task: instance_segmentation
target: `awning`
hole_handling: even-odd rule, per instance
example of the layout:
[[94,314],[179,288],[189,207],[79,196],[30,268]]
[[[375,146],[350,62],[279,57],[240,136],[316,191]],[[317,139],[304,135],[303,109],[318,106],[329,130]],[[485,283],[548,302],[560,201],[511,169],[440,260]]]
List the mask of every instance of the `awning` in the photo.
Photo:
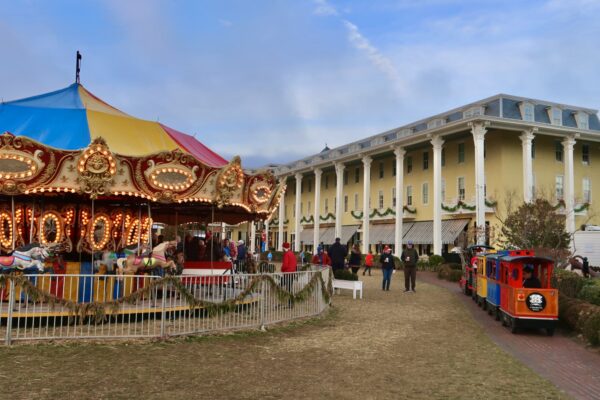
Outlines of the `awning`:
[[[335,227],[326,227],[324,228],[320,228],[320,242],[326,245],[330,245],[334,243],[335,239]],[[358,229],[360,225],[346,225],[342,227],[342,231],[340,239],[342,244],[344,244],[348,242]],[[312,228],[311,233],[312,235]]]
[[[386,244],[395,244],[395,224],[375,224],[371,225],[370,229],[369,238],[369,242],[374,245],[379,243]],[[403,242],[407,239],[404,239],[415,223],[412,222],[404,222],[402,228],[403,226]]]
[[442,220],[442,244],[453,244],[457,238],[464,229],[469,223],[470,219],[457,219],[453,220]]
[[415,222],[411,229],[407,233],[407,234],[403,239],[404,242],[412,241],[413,244],[433,244],[433,221],[423,221],[421,222]]
[[[433,221],[422,221],[420,222],[414,222],[412,227],[404,237],[402,241],[406,242],[411,241],[415,244],[433,244]],[[451,220],[442,220],[442,244],[452,244],[470,221],[470,219],[453,219]]]
[[304,229],[300,234],[300,241],[304,243],[305,244],[312,244],[314,237],[314,229],[312,228],[304,228]]

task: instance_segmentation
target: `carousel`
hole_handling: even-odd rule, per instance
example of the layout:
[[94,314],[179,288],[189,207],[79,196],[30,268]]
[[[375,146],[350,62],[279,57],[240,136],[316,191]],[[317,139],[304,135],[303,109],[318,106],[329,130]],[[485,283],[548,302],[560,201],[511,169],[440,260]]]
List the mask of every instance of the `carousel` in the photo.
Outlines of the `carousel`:
[[[152,227],[155,222],[173,226],[192,223],[208,225],[217,222],[234,224],[249,220],[263,220],[269,217],[277,207],[285,187],[267,170],[251,174],[244,172],[239,156],[227,161],[194,138],[160,123],[135,118],[113,107],[92,94],[78,82],[61,90],[0,104],[0,167],[0,267],[5,274],[17,270],[34,273],[48,271],[47,255],[60,254],[65,261],[63,273],[94,273],[94,260],[111,253],[122,254],[124,249],[131,248],[140,255],[144,246],[155,250],[151,256],[161,265],[166,262],[163,248],[156,250],[156,243],[152,243]],[[139,271],[125,260],[117,265],[122,272],[134,274]],[[164,245],[176,246],[174,237]]]

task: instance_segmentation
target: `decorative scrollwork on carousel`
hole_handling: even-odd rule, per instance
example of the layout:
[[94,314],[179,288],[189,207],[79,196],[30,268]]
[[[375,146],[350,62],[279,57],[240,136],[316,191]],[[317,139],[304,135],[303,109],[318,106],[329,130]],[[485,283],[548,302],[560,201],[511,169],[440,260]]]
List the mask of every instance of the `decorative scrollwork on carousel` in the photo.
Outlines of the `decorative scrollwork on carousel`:
[[49,210],[42,213],[39,219],[39,225],[37,230],[39,242],[45,245],[58,245],[67,252],[72,251],[72,242],[71,237],[73,226],[75,210],[71,207],[65,207],[61,213],[59,210]]
[[[156,164],[155,160],[148,160],[148,165],[144,173],[145,178],[149,183],[152,188],[156,190],[155,194],[159,201],[168,202],[173,201],[175,196],[187,190],[196,182],[197,178],[196,173],[199,169],[197,165],[190,168],[186,166],[176,163],[182,159],[187,161],[187,156],[182,156],[181,154],[177,157],[164,157],[172,162]],[[176,151],[172,153],[182,153]]]
[[236,193],[240,191],[244,183],[244,175],[240,163],[240,159],[237,155],[233,160],[218,173],[216,180],[216,200],[218,207],[221,207],[230,202],[230,201]]
[[80,236],[77,248],[80,251],[90,252],[106,250],[112,250],[116,247],[112,236],[113,228],[113,223],[110,216],[105,212],[101,211],[93,214],[92,216],[90,210],[83,210],[81,213],[81,227]]
[[16,137],[8,132],[0,136],[0,192],[7,194],[17,194],[22,193],[26,190],[28,185],[26,183],[37,177],[46,165],[42,160],[43,151],[38,148],[32,141],[25,138]]
[[92,143],[81,155],[78,162],[78,167],[80,182],[83,183],[82,191],[90,195],[93,199],[107,192],[107,186],[114,184],[113,178],[116,174],[116,159],[109,150],[103,138],[97,138]]

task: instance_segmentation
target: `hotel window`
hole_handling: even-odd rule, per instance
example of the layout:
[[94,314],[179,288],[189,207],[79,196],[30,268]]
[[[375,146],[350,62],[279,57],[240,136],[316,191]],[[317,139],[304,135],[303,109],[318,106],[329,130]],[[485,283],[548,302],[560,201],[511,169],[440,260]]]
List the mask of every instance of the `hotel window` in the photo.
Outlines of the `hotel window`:
[[379,177],[381,180],[384,176],[384,164],[385,163],[381,162],[379,164]]
[[337,213],[337,197],[338,196],[334,197],[334,213]]
[[384,207],[384,196],[383,191],[380,190],[378,193],[378,207],[379,209],[383,209]]
[[329,177],[327,174],[325,177],[325,189],[328,189],[329,183]]
[[556,161],[562,162],[563,160],[563,147],[561,142],[559,141],[555,141],[555,157]]
[[407,168],[407,173],[411,173],[412,171],[412,166],[413,168],[412,161],[412,157],[410,156],[406,158]]
[[369,210],[372,209],[371,197],[369,195],[368,206]]
[[555,178],[555,194],[556,200],[559,200],[563,199],[563,176],[558,174]]
[[441,201],[444,202],[446,197],[446,183],[445,178],[442,178],[441,185]]
[[296,216],[296,207],[292,207],[292,217],[295,218]]
[[328,213],[329,211],[328,203],[328,199],[326,198],[324,202],[324,207],[325,213]]
[[284,215],[286,219],[288,215],[288,209],[287,204],[284,208]]
[[360,179],[360,169],[361,168],[357,167],[355,169],[355,183],[359,183]]
[[427,205],[428,203],[428,183],[423,183],[422,186],[422,201],[423,205]]
[[534,159],[535,159],[535,139],[532,139],[531,144],[531,158]]
[[442,167],[445,166],[445,148],[442,148],[441,155],[441,165]]
[[308,180],[308,192],[311,193],[312,191],[312,180]]
[[344,197],[344,212],[347,212],[348,210],[348,197],[346,194]]
[[304,183],[306,182],[302,181],[301,184],[301,193],[304,193]]
[[307,211],[309,215],[311,212],[311,201],[308,201],[307,206]]
[[465,144],[463,143],[459,143],[458,146],[458,163],[464,163],[465,161]]
[[343,184],[346,185],[348,184],[348,171],[344,171],[343,176]]
[[458,180],[458,194],[459,200],[464,201],[465,199],[465,178],[463,177],[459,177]]
[[582,147],[582,160],[583,164],[588,165],[589,165],[590,161],[590,150],[589,145],[585,144],[583,144]]
[[393,167],[393,176],[395,177],[397,172],[396,163],[397,162],[394,162],[392,163]]
[[413,200],[412,193],[412,186],[407,186],[406,189],[407,202],[407,206],[412,206],[412,198]]
[[586,177],[587,178],[583,178],[583,201],[586,203],[591,203],[591,184],[590,179]]
[[583,112],[577,112],[576,115],[576,119],[577,127],[580,129],[589,129],[589,116],[587,113]]
[[423,155],[423,170],[427,170],[429,165],[429,154],[428,152],[424,152]]
[[303,204],[301,201],[300,206],[300,213],[302,216],[303,212]]
[[354,196],[354,209],[355,211],[359,209],[359,198],[357,193],[355,193]]
[[391,195],[392,201],[392,207],[396,208],[396,195],[395,186],[394,188],[393,186]]
[[523,120],[528,121],[534,121],[534,108],[533,104],[528,103],[524,103],[522,107],[523,113]]
[[560,108],[552,107],[550,108],[551,120],[552,125],[562,125],[562,111]]

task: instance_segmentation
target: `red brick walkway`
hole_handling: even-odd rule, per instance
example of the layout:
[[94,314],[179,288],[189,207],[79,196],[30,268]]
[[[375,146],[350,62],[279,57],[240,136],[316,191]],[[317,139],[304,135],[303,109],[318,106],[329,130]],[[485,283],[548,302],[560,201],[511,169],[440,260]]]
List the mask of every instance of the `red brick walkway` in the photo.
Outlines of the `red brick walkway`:
[[529,331],[513,334],[499,322],[489,316],[476,305],[469,297],[462,294],[458,284],[441,280],[433,273],[419,272],[417,280],[443,287],[457,294],[478,322],[495,343],[518,359],[534,371],[550,381],[570,395],[578,399],[600,399],[600,355],[586,348],[574,340],[558,332],[552,337],[547,337],[543,332]]

